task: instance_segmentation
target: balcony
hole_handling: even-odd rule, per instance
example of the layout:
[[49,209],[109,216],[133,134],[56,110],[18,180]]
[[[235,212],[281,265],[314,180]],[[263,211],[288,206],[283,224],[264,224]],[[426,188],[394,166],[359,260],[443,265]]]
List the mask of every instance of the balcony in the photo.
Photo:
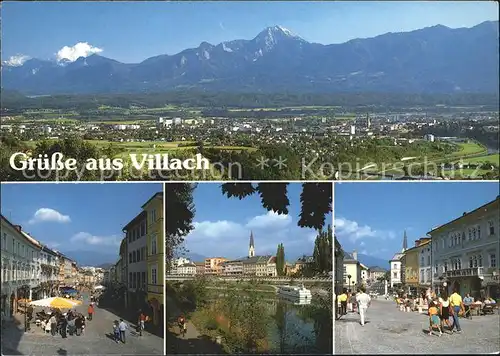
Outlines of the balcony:
[[484,267],[476,267],[472,268],[468,268],[456,270],[452,270],[445,272],[444,276],[449,277],[477,277],[484,276]]

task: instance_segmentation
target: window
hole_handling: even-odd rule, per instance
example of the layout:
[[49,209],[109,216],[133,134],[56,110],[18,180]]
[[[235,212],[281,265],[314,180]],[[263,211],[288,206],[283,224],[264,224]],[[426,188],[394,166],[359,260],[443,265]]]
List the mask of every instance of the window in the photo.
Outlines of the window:
[[424,270],[421,270],[420,273],[420,281],[424,283],[425,283],[425,281]]
[[477,256],[473,256],[473,266],[474,268],[478,267],[478,265]]
[[133,278],[132,276],[132,272],[129,272],[129,285],[132,286],[132,282]]
[[141,260],[144,261],[145,259],[145,247],[142,247],[141,250]]
[[473,258],[471,255],[469,258],[469,268],[473,268]]
[[157,236],[158,235],[154,234],[151,239],[151,255],[153,255],[157,254]]
[[140,226],[141,236],[147,235],[146,234],[146,225],[147,227],[146,221],[142,221],[141,225]]
[[393,272],[393,278],[397,278],[397,272]]
[[131,231],[127,231],[128,242],[131,243],[132,241],[132,235]]
[[438,273],[439,267],[438,269],[438,265],[439,264],[435,263],[434,270],[435,273]]
[[479,255],[478,258],[478,265],[479,267],[483,267],[482,255]]
[[421,256],[421,264],[423,267],[424,263],[424,256]]
[[448,268],[448,264],[445,260],[444,265],[444,272],[447,272]]
[[490,221],[488,222],[489,226],[489,233],[490,235],[494,235],[495,233],[494,225],[493,221]]
[[132,263],[132,253],[129,253],[129,263]]
[[472,239],[472,232],[470,228],[468,230],[468,240],[471,241]]
[[147,283],[146,276],[146,272],[142,272],[142,287],[144,290]]
[[492,268],[496,268],[497,266],[496,261],[496,257],[495,253],[491,253],[490,256],[490,267]]
[[151,213],[150,216],[150,223],[152,223],[156,221],[156,210],[154,209],[152,209],[150,213]]
[[156,267],[152,267],[151,270],[151,284],[156,285],[157,283],[157,269]]
[[431,264],[431,257],[429,254],[427,257],[427,266],[430,266]]
[[137,286],[137,273],[133,273],[133,279],[132,288],[136,288]]
[[12,239],[12,252],[11,250],[12,254],[15,254],[15,241],[13,237]]
[[478,239],[482,238],[481,237],[481,230],[479,225],[477,228]]
[[3,233],[2,244],[2,249],[8,250],[7,249],[7,237],[6,233]]

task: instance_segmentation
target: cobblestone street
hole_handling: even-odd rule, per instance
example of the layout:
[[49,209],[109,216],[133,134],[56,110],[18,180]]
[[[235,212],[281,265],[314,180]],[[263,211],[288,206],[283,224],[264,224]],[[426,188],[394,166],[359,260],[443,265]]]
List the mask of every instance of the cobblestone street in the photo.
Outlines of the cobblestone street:
[[413,312],[407,313],[398,310],[394,301],[374,300],[367,312],[367,322],[364,326],[360,325],[358,313],[349,313],[335,322],[335,354],[460,354],[497,353],[500,349],[500,314],[473,317],[471,320],[460,318],[460,324],[463,332],[451,334],[448,332],[440,337],[436,335],[428,335],[429,320],[426,315]]
[[[139,336],[135,331],[134,325],[129,325],[129,329],[126,334],[126,344],[117,343],[111,338],[113,320],[119,320],[119,317],[106,310],[96,307],[95,314],[92,321],[87,321],[84,335],[78,336],[68,336],[65,340],[59,335],[53,336],[45,333],[32,322],[30,331],[24,333],[24,322],[7,322],[2,332],[2,355],[95,355],[99,354],[146,355],[164,355],[164,339],[144,331],[143,336]],[[76,308],[76,311],[86,314],[87,303]]]

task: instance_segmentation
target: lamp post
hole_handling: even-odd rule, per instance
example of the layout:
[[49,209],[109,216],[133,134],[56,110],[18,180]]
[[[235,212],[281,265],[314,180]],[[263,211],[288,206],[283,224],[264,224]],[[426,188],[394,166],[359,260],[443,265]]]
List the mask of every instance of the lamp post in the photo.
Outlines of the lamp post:
[[349,274],[348,276],[347,274],[348,280],[348,288],[350,288],[351,282],[351,277],[353,277]]

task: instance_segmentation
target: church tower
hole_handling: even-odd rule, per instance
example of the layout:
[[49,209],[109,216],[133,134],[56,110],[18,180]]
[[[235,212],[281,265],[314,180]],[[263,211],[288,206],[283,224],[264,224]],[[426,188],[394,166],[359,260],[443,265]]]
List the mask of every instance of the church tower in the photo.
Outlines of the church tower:
[[255,256],[255,252],[254,241],[253,232],[251,232],[250,237],[249,252],[248,257],[250,258]]
[[403,242],[403,247],[402,252],[405,252],[407,249],[407,237],[406,230],[404,231]]

